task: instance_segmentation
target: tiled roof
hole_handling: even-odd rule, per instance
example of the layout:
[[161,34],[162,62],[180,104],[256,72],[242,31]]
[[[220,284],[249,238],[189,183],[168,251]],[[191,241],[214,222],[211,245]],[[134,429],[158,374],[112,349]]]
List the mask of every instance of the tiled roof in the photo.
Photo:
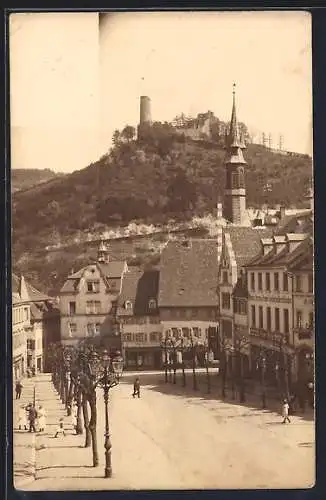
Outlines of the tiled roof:
[[43,318],[43,314],[45,311],[41,309],[43,308],[38,307],[38,304],[32,303],[30,306],[31,318],[35,320],[40,320]]
[[261,244],[261,238],[266,238],[271,236],[271,230],[265,229],[255,229],[251,227],[231,226],[224,229],[224,232],[229,234],[232,244],[232,246],[236,261],[239,268],[245,265],[261,252],[262,245]]
[[[30,301],[35,302],[43,301],[48,300],[53,300],[53,298],[48,296],[49,295],[44,294],[36,289],[25,280],[26,287]],[[20,279],[17,275],[13,274],[12,275],[12,293],[20,293]]]
[[[159,270],[153,270],[143,271],[138,269],[134,269],[126,274],[125,273],[122,284],[122,290],[118,302],[118,316],[128,316],[132,315],[141,316],[158,314],[158,309],[149,309],[149,303],[150,299],[154,299],[157,301],[159,278]],[[125,306],[126,301],[130,301],[132,305],[132,309],[126,309]]]
[[312,238],[308,237],[300,243],[292,252],[289,252],[287,256],[282,257],[282,261],[280,258],[280,262],[291,267],[292,265],[294,266],[299,263],[308,256],[310,252],[312,256],[313,249],[313,245]]
[[269,266],[272,266],[279,258],[287,254],[288,252],[287,248],[282,249],[279,253],[277,253],[275,248],[272,248],[267,254],[263,255],[263,253],[262,253],[257,256],[252,260],[246,264],[246,267]]
[[248,298],[248,287],[245,279],[241,276],[238,279],[236,284],[233,290],[233,295],[234,297],[243,298]]
[[[96,262],[94,264],[100,271],[107,285],[108,284],[107,279],[114,278],[121,278],[122,275],[125,269],[126,263],[123,261],[112,261],[108,263],[100,263]],[[74,293],[77,289],[79,283],[85,271],[89,266],[86,266],[78,271],[68,276],[67,280],[65,282],[60,291],[63,293]]]
[[21,301],[19,294],[15,293],[12,293],[12,304],[15,305],[20,303]]
[[255,258],[247,264],[247,267],[251,267],[262,266],[266,267],[271,266],[291,266],[295,264],[299,260],[300,260],[310,252],[313,254],[313,243],[311,237],[307,237],[301,242],[298,245],[295,249],[290,252],[288,245],[282,250],[278,253],[276,253],[275,249],[271,250],[268,254],[259,256]]
[[313,223],[312,219],[313,215],[311,209],[306,209],[308,210],[298,213],[299,214],[286,215],[281,220],[275,232],[276,235],[279,235],[289,233],[303,233],[307,232],[312,233],[313,227]]
[[109,278],[120,278],[124,271],[126,265],[124,261],[111,261],[107,264],[103,263],[97,263],[98,266],[101,270],[104,276],[108,277]]
[[218,259],[217,246],[217,241],[212,239],[190,239],[188,247],[186,241],[170,241],[162,252],[161,259],[158,302],[160,307],[169,306],[177,306],[181,307],[186,306],[215,306],[217,303],[217,296],[218,268],[217,263]]
[[66,293],[66,292],[70,293],[74,293],[77,289],[78,283],[79,285],[80,278],[77,279],[75,278],[68,277],[68,278],[63,285],[60,291]]

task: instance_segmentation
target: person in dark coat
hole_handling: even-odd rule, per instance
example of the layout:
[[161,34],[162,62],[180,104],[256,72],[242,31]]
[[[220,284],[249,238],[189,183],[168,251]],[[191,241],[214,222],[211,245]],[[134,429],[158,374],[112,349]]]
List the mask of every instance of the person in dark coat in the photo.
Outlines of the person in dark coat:
[[15,389],[16,395],[16,399],[20,399],[22,391],[23,386],[19,380],[16,383]]
[[29,404],[27,408],[28,413],[29,427],[29,432],[36,432],[36,428],[35,425],[38,415],[36,408],[31,404]]
[[133,397],[134,399],[137,394],[138,398],[140,398],[140,382],[138,376],[135,380],[134,385]]

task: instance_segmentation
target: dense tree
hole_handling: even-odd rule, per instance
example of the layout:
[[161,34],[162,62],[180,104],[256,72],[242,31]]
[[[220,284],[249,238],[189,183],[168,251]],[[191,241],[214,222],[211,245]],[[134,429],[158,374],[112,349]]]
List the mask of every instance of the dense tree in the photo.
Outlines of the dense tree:
[[126,126],[125,126],[121,133],[121,137],[127,141],[128,142],[129,142],[135,138],[136,132],[135,128],[132,126],[128,125]]
[[112,142],[114,146],[118,146],[120,144],[121,140],[121,135],[119,131],[119,130],[116,129],[113,133],[112,140]]

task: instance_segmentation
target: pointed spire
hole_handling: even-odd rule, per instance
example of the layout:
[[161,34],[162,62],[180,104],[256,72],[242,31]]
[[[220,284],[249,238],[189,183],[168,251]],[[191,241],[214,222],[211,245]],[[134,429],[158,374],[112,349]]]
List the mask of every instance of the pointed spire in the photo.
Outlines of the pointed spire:
[[246,148],[243,138],[244,140],[243,133],[240,137],[240,134],[237,120],[235,92],[236,92],[236,85],[237,84],[233,83],[233,101],[231,119],[229,132],[226,137],[225,148],[227,151],[225,162],[228,163],[239,163],[244,164],[246,163],[243,157],[242,150]]
[[235,97],[236,89],[236,85],[237,84],[233,83],[233,102],[231,119],[230,126],[229,139],[229,143],[230,147],[241,147],[241,141],[239,136],[239,132],[237,120],[236,109],[236,102]]

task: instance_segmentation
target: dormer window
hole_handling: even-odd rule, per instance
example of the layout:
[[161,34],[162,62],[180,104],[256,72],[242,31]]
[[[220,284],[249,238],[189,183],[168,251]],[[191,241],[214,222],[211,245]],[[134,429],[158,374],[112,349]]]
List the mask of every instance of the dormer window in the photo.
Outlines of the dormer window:
[[87,292],[90,293],[99,293],[100,289],[100,282],[98,281],[87,281]]
[[150,299],[148,305],[149,309],[151,310],[156,309],[157,306],[156,301],[155,299]]
[[132,307],[132,302],[128,300],[126,301],[125,302],[125,309],[128,310],[132,310],[133,306]]

